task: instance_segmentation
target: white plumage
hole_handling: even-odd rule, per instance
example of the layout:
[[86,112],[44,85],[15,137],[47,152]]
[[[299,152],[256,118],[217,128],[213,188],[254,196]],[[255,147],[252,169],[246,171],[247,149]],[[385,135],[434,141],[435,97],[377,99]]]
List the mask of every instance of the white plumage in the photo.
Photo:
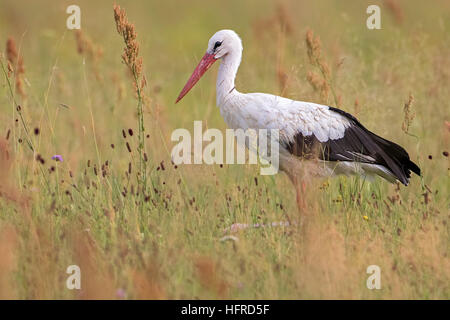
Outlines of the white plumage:
[[281,137],[289,141],[299,132],[305,136],[313,135],[321,142],[325,142],[330,139],[339,139],[344,137],[345,130],[349,125],[349,121],[341,115],[329,110],[329,107],[318,104],[296,101],[274,95],[259,93],[242,94],[235,90],[227,96],[227,100],[219,104],[220,111],[228,126],[235,129],[239,128],[268,129],[279,129]]

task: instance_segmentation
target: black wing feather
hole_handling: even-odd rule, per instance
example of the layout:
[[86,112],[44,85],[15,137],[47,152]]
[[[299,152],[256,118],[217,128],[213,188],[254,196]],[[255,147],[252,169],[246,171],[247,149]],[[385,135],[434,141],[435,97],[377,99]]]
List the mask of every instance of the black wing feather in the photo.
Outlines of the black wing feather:
[[316,157],[322,160],[331,161],[353,161],[381,165],[393,173],[399,181],[406,185],[408,184],[410,176],[410,170],[420,176],[420,168],[410,160],[408,153],[400,146],[373,133],[364,127],[355,117],[348,113],[337,108],[329,107],[332,111],[340,114],[348,119],[351,124],[345,131],[343,138],[324,142],[320,142],[314,135],[304,136],[299,132],[295,136],[293,141],[285,144],[285,148],[292,154],[306,159]]

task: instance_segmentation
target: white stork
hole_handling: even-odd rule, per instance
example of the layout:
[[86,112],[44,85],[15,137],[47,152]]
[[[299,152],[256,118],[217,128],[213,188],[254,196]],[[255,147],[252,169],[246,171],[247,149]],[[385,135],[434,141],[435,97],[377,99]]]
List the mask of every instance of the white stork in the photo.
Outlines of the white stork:
[[286,172],[296,188],[297,202],[300,209],[306,207],[299,186],[299,182],[305,174],[313,176],[325,176],[359,174],[367,177],[378,175],[391,182],[398,181],[408,186],[411,171],[420,176],[420,168],[410,160],[408,153],[400,146],[377,135],[368,130],[353,116],[339,109],[309,102],[296,101],[274,95],[261,93],[240,93],[235,87],[235,77],[241,61],[243,46],[240,38],[233,30],[220,30],[209,39],[207,51],[182,90],[176,101],[181,100],[215,61],[221,59],[216,86],[217,104],[226,123],[231,129],[279,129],[279,157],[280,169]]

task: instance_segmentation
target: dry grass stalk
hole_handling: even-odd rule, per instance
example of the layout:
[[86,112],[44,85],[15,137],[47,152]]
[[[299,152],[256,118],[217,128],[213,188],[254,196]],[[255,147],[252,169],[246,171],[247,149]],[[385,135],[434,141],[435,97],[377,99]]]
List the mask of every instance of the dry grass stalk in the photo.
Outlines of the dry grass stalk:
[[[14,38],[10,37],[7,39],[6,46],[6,57],[8,62],[12,65],[16,65],[17,60],[18,56],[16,45]],[[13,70],[14,70],[12,66],[9,67]]]
[[[255,36],[261,39],[261,36],[270,31],[280,31],[284,32],[288,36],[294,33],[295,30],[292,17],[289,13],[289,8],[282,2],[278,3],[274,12],[270,17],[264,18],[256,20],[253,24],[253,28]],[[263,30],[266,32],[261,32]]]
[[13,166],[14,161],[13,156],[10,150],[7,140],[0,138],[0,197],[7,200],[16,205],[21,209],[25,211],[25,208],[28,207],[28,199],[24,193],[23,193],[16,187],[11,174]]
[[285,4],[281,2],[277,4],[275,16],[274,20],[278,23],[283,31],[288,35],[292,34],[294,30],[292,19],[291,15],[289,14],[289,10]]
[[312,71],[308,71],[307,75],[307,79],[315,91],[320,93],[320,96],[322,101],[326,101],[328,100],[330,88],[326,80],[321,77],[316,73]]
[[103,49],[99,46],[93,43],[93,41],[79,29],[80,30],[76,30],[75,35],[77,47],[77,50],[79,54],[88,58],[92,61],[94,73],[98,81],[103,80],[98,69],[98,63],[99,59],[103,56]]
[[319,69],[322,76],[322,79],[316,74],[309,72],[307,78],[310,83],[316,91],[320,92],[321,98],[323,102],[328,103],[329,97],[329,91],[333,94],[335,105],[339,107],[341,102],[334,89],[332,84],[332,80],[331,71],[328,65],[322,56],[321,51],[321,42],[318,36],[315,37],[312,30],[308,29],[306,33],[305,39],[307,48],[308,57],[311,64],[312,65]]
[[415,112],[412,111],[412,107],[414,100],[414,98],[412,94],[410,94],[409,97],[408,101],[404,104],[404,119],[402,125],[402,130],[407,134],[409,134],[409,130],[413,120],[415,117]]
[[276,70],[277,78],[280,89],[280,95],[284,95],[285,92],[289,84],[289,75],[285,67],[283,62],[285,43],[285,33],[282,29],[278,33],[278,46],[279,50],[277,50],[277,66]]
[[402,24],[404,20],[404,14],[403,10],[400,6],[397,0],[385,0],[384,3],[385,7],[387,7],[389,12],[393,15],[395,20],[398,25]]
[[13,37],[8,37],[6,45],[6,56],[8,64],[8,75],[10,78],[13,73],[15,77],[15,84],[16,90],[21,97],[25,98],[26,96],[24,88],[24,80],[23,78],[25,73],[25,69],[23,59],[23,57],[19,55],[17,50],[16,43]]
[[[141,78],[142,70],[142,66],[143,62],[142,57],[139,57],[139,44],[136,39],[137,35],[135,28],[133,24],[129,23],[124,9],[121,9],[119,5],[114,5],[114,16],[116,24],[117,32],[122,36],[126,46],[122,55],[122,59],[132,73],[135,79],[134,84],[137,94],[138,91],[143,89],[142,85],[145,85],[145,81],[143,84]],[[142,82],[139,84],[139,80]]]
[[[23,78],[25,71],[23,59],[18,53],[14,39],[11,37],[9,37],[6,46],[6,60],[7,64],[6,69],[3,63],[3,55],[0,56],[0,65],[5,77],[7,83],[7,87],[9,92],[11,96],[12,101],[16,107],[15,108],[19,116],[25,132],[25,140],[31,150],[34,151],[34,147],[30,135],[26,121],[24,119],[22,112],[22,107],[16,100],[16,96],[13,89],[13,85],[10,78],[12,74],[14,74],[16,82],[15,81],[16,90],[25,102],[26,95],[23,86]],[[12,66],[16,63],[15,67]]]
[[[139,172],[137,173],[138,183],[141,190],[146,190],[147,179],[146,166],[144,159],[145,148],[144,143],[144,133],[145,131],[143,109],[144,98],[143,90],[147,83],[145,76],[142,75],[142,67],[143,61],[141,57],[139,57],[139,44],[136,39],[137,35],[134,25],[129,22],[124,9],[121,9],[119,5],[114,5],[113,8],[117,31],[123,38],[125,45],[124,52],[122,55],[122,59],[133,75],[133,84],[138,100],[137,110],[138,116],[138,125],[139,131],[138,135],[139,143],[138,148],[140,164],[139,167]],[[144,194],[145,192],[140,193]]]
[[356,117],[359,114],[360,110],[360,104],[358,99],[356,98],[354,102],[354,108],[355,112],[354,110]]
[[287,88],[289,81],[289,76],[287,72],[286,72],[284,68],[281,64],[277,66],[277,78],[282,96],[283,96]]

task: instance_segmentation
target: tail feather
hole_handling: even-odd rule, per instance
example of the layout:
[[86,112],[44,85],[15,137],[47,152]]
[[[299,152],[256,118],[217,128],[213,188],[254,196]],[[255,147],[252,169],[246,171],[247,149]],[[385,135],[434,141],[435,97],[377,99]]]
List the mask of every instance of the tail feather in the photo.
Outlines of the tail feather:
[[347,129],[349,136],[348,140],[352,143],[344,145],[344,150],[339,149],[339,146],[336,141],[332,147],[337,148],[337,152],[334,152],[335,160],[339,160],[340,153],[345,152],[345,148],[353,148],[353,151],[360,152],[365,150],[374,160],[372,163],[381,165],[391,172],[397,179],[405,185],[408,185],[411,174],[411,171],[420,176],[421,172],[420,168],[415,163],[411,161],[409,156],[405,149],[395,143],[385,139],[368,130],[352,115],[340,109],[329,107],[330,110],[340,114],[353,122],[353,126]]
[[420,168],[413,162],[411,161],[409,156],[405,149],[395,143],[385,139],[369,131],[371,134],[373,139],[384,152],[389,159],[385,159],[389,167],[388,167],[394,174],[398,179],[401,182],[405,185],[408,185],[411,174],[411,171],[420,176],[421,172]]

